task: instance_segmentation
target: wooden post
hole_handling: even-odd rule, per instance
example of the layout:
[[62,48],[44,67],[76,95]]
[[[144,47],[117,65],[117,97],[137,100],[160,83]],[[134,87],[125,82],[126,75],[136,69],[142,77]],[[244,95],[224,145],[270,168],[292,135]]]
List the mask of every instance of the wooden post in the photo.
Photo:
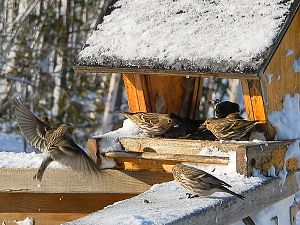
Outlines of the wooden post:
[[175,113],[183,117],[196,118],[198,117],[199,104],[201,95],[203,80],[202,78],[193,78],[195,77],[188,78],[181,76],[176,76],[172,75],[168,76],[156,76],[140,74],[124,74],[123,78],[128,99],[129,108],[131,112],[146,112],[169,113]]

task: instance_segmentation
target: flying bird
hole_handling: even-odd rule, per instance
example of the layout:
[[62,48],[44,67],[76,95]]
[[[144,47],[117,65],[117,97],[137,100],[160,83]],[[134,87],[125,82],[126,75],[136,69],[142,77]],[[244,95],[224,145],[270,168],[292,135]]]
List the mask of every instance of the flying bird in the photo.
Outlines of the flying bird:
[[[177,164],[179,165],[174,166],[172,170],[173,175],[175,180],[184,187],[189,190],[196,194],[196,195],[192,197],[204,196],[208,196],[216,192],[225,192],[233,195],[239,198],[244,200],[245,197],[232,191],[228,189],[231,185],[202,170],[198,169],[194,167],[182,164]],[[191,198],[191,195],[188,196]]]
[[209,130],[215,135],[217,139],[222,140],[239,140],[243,137],[256,125],[260,123],[262,123],[262,121],[249,121],[244,119],[240,117],[239,113],[231,113],[233,114],[229,114],[226,118],[214,118],[208,119],[203,123],[202,127],[203,127]]
[[214,107],[215,116],[218,118],[224,118],[228,116],[229,114],[234,113],[240,113],[240,108],[238,104],[234,102],[229,101],[225,101],[221,102],[219,99],[215,99],[210,101]]
[[76,171],[85,171],[91,173],[98,174],[99,169],[92,159],[73,141],[72,134],[75,128],[71,125],[67,124],[62,124],[57,127],[52,126],[48,119],[43,118],[39,119],[26,107],[20,98],[16,98],[14,103],[17,120],[20,128],[27,141],[34,147],[43,152],[48,153],[46,157],[44,158],[40,167],[34,177],[34,179],[41,181],[44,173],[47,167],[52,161],[56,161]]
[[174,120],[170,114],[149,113],[139,112],[134,113],[128,112],[117,112],[131,120],[133,122],[138,126],[140,130],[144,132],[150,136],[159,136],[165,134],[167,130],[171,128],[173,126],[177,126],[177,125]]

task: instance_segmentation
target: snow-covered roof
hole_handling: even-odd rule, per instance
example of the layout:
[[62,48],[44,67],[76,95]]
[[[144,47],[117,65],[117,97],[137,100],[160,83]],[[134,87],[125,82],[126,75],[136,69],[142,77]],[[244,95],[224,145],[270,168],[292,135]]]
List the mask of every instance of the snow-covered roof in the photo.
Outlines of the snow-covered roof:
[[290,23],[292,11],[300,5],[298,0],[215,0],[211,1],[201,0],[197,1],[191,0],[118,0],[113,6],[112,12],[104,17],[103,21],[88,39],[74,66],[113,68],[125,68],[149,70],[161,70],[194,72],[229,73],[257,73],[268,57],[284,29],[284,24]]

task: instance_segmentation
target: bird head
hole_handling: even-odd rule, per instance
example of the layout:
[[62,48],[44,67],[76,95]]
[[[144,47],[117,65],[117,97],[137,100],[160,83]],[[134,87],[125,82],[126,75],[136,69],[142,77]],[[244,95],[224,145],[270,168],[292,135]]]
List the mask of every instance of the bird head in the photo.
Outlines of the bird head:
[[69,132],[67,133],[72,134],[74,132],[75,128],[70,124],[61,124],[58,129],[60,129],[64,131],[65,132]]
[[220,103],[220,100],[218,99],[214,99],[216,100],[210,100],[209,103],[215,106]]

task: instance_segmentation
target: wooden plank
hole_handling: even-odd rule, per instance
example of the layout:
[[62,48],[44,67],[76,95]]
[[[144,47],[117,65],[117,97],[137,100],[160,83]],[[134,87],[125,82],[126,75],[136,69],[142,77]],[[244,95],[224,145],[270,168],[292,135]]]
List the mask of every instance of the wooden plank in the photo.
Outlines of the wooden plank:
[[189,118],[192,119],[199,119],[200,116],[199,111],[200,99],[201,101],[203,86],[203,78],[201,77],[196,77],[195,80],[193,92],[192,105],[191,104],[192,108],[191,107]]
[[124,74],[124,82],[130,111],[135,112],[146,112],[169,113],[175,113],[185,118],[192,117],[194,118],[198,114],[201,90],[202,90],[202,79],[198,78],[186,78],[182,76],[153,76],[142,74]]
[[0,213],[91,213],[95,211],[103,208],[117,201],[127,199],[138,194],[125,194],[111,193],[107,194],[103,193],[40,193],[33,193],[27,192],[21,191],[23,192],[0,192]]
[[178,139],[156,138],[128,138],[119,138],[120,144],[121,142],[122,147],[125,151],[146,152],[154,152],[168,154],[186,154],[197,155],[203,148],[208,147],[214,147],[218,148],[223,151],[234,151],[242,144],[238,142],[227,142],[199,140]]
[[16,225],[15,221],[23,220],[27,217],[31,217],[34,218],[35,222],[36,225],[59,225],[65,222],[77,219],[87,215],[87,213],[27,213],[29,212],[21,213],[17,213],[13,212],[15,213],[0,213],[0,220],[1,222],[5,222],[5,225]]
[[8,192],[15,191],[24,191],[38,193],[108,193],[131,194],[137,194],[145,191],[155,184],[167,181],[172,180],[172,175],[163,172],[141,171],[137,171],[133,172],[129,171],[105,170],[101,171],[99,176],[82,173],[76,173],[69,169],[47,169],[40,186],[38,186],[38,182],[33,180],[32,176],[36,173],[36,169],[8,169],[4,168],[0,170],[0,177],[4,182],[0,182],[0,191],[4,191]]
[[129,152],[119,151],[116,151],[112,152],[108,152],[104,153],[104,156],[110,158],[123,158],[144,159],[149,159],[162,161],[166,161],[179,162],[177,163],[184,162],[202,163],[207,164],[216,164],[227,165],[229,161],[229,157],[209,156],[190,155],[174,154],[164,154],[148,152]]
[[199,72],[187,71],[163,70],[153,69],[147,69],[125,68],[113,68],[94,66],[73,66],[74,71],[78,72],[87,73],[111,73],[132,74],[143,74],[161,76],[179,76],[204,77],[227,78],[236,79],[259,79],[258,75],[255,73],[221,73]]
[[296,73],[293,69],[293,65],[295,60],[300,57],[300,40],[299,36],[300,30],[300,11],[298,10],[292,21],[292,22],[273,56],[270,62],[261,76],[262,82],[264,89],[264,98],[266,102],[266,111],[268,115],[273,112],[282,110],[283,104],[283,98],[285,94],[289,94],[300,93],[300,82],[299,73]]
[[[243,80],[241,81],[243,92],[245,105],[246,109],[247,117],[248,120],[255,120],[266,121],[267,116],[266,113],[265,108],[261,83],[259,80]],[[260,129],[266,134],[266,138],[269,140],[273,140],[275,135],[275,130],[269,123],[265,123],[260,125]]]
[[[265,144],[260,145],[246,146],[244,147],[240,146],[237,150],[237,172],[247,175],[251,175],[254,167],[261,170],[262,174],[268,175],[268,169],[272,166],[276,167],[277,172],[283,168],[285,163],[285,153],[289,144],[293,143],[288,141],[287,142],[275,143],[265,145]],[[297,165],[298,163],[296,159],[289,159],[286,165],[288,170],[292,170],[295,171],[298,167]],[[242,158],[247,159],[246,163]]]
[[[152,215],[151,222],[155,223],[164,220],[165,224],[180,225],[187,224],[191,225],[208,224],[219,224],[228,225],[236,222],[251,215],[253,215],[282,200],[292,195],[299,190],[295,174],[292,174],[287,176],[285,185],[283,187],[279,185],[279,178],[272,178],[261,183],[244,191],[245,200],[234,198],[222,198],[214,204],[207,206],[206,199],[197,198],[193,199],[182,198],[179,194],[168,194],[174,191],[174,186],[166,186],[162,187],[158,186],[150,192],[144,193],[132,199],[127,200],[126,203],[115,205],[98,212],[96,215],[92,215],[70,223],[68,224],[84,224],[91,225],[95,219],[96,216],[99,223],[103,222],[106,218],[109,215],[122,212],[122,205],[126,211],[126,216],[128,217],[140,210],[140,207],[144,209],[141,213],[141,217],[146,218]],[[184,204],[189,205],[190,210],[190,214],[173,213],[181,210]],[[145,204],[142,199],[149,199],[152,204]],[[170,207],[160,207],[164,204]],[[156,209],[159,209],[160,214],[157,214]],[[147,212],[147,216],[142,213]],[[125,218],[121,216],[118,218]]]

